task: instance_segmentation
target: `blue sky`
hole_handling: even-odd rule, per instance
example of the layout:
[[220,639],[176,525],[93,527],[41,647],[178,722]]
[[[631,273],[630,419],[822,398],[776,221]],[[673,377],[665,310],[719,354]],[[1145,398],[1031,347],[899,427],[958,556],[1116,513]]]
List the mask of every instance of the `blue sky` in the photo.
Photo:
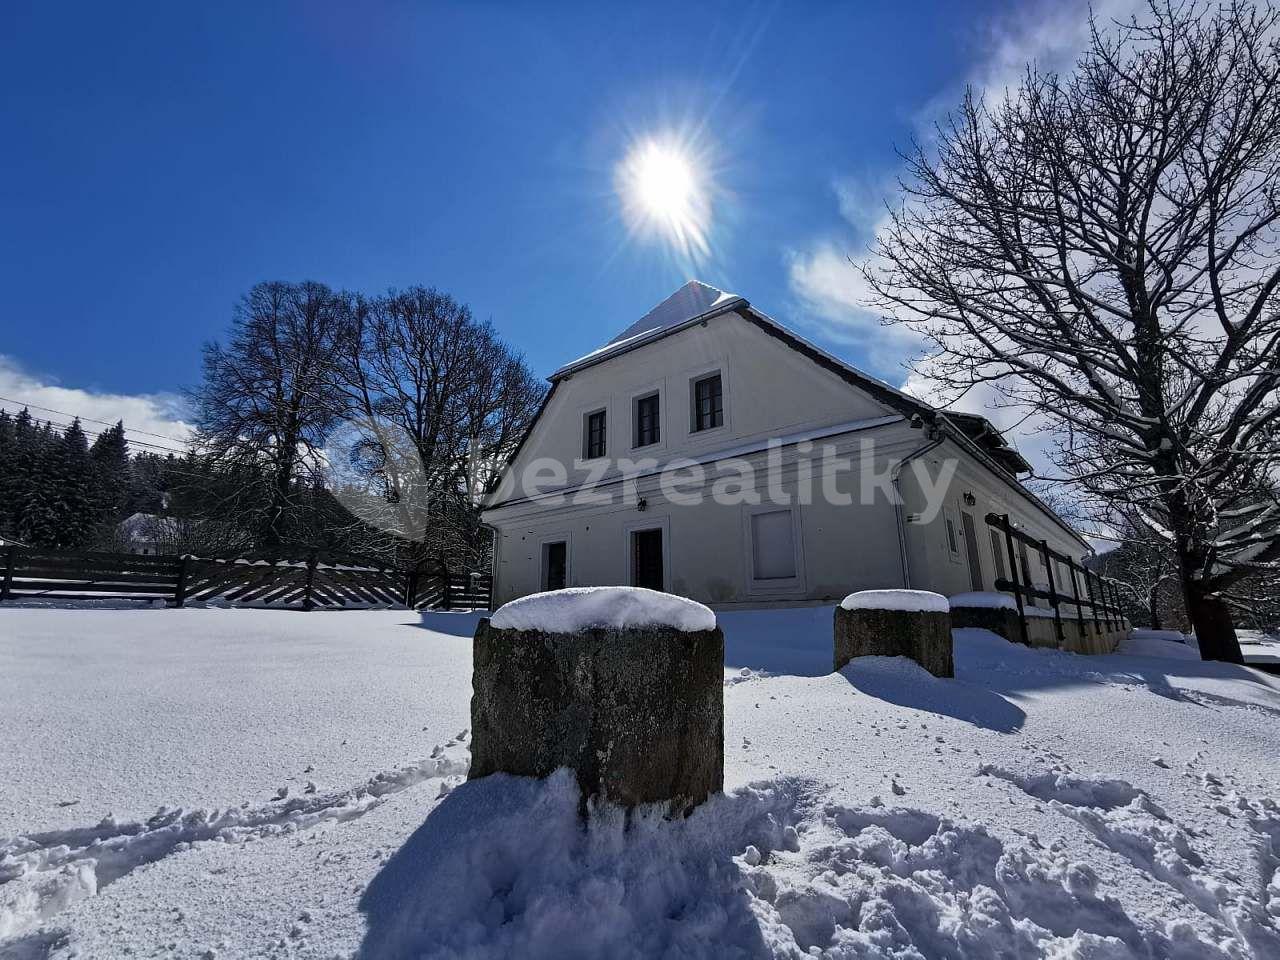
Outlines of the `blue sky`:
[[[857,292],[843,258],[863,250],[900,165],[894,152],[958,97],[966,82],[985,83],[1025,55],[1041,55],[1060,41],[1049,8],[1003,3],[419,4],[413,3],[9,4],[0,35],[0,268],[0,389],[63,386],[62,404],[76,401],[72,390],[129,396],[172,393],[197,379],[200,344],[223,333],[236,297],[260,279],[313,279],[366,292],[421,282],[447,290],[489,319],[541,375],[606,341],[691,275],[734,291],[859,365],[899,381],[908,343],[882,334],[851,303]],[[636,139],[672,133],[693,143],[714,186],[707,255],[690,265],[659,240],[629,232],[615,188],[616,168]]]

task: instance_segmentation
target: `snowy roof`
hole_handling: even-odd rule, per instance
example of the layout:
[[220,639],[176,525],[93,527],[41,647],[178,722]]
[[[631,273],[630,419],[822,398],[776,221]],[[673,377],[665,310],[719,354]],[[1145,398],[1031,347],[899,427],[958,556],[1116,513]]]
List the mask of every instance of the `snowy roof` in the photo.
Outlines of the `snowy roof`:
[[697,280],[690,280],[603,346],[563,366],[552,375],[553,380],[571,371],[621,353],[679,328],[702,320],[747,303],[746,299]]
[[135,541],[146,541],[178,535],[181,526],[175,518],[146,513],[136,512],[118,523],[117,528],[121,534]]

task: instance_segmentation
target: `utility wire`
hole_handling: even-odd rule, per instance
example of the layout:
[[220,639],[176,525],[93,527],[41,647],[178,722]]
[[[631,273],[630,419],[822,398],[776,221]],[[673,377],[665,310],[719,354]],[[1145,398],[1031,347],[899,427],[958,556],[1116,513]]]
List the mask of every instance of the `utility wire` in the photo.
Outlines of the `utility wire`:
[[[131,446],[145,447],[151,449],[179,455],[187,454],[187,450],[174,448],[132,439],[126,438],[126,442]],[[86,428],[80,427],[87,437],[95,439],[101,436],[106,431],[98,431]],[[72,425],[67,423],[59,423],[48,419],[47,423],[51,426],[64,431]]]
[[[104,421],[89,417],[48,408],[11,398],[0,396],[0,402],[6,402],[21,405],[28,408],[65,417],[77,418],[84,422],[96,423],[109,427],[114,427],[115,423]],[[171,436],[159,434],[134,428],[124,427],[125,431],[181,444],[189,442]]]

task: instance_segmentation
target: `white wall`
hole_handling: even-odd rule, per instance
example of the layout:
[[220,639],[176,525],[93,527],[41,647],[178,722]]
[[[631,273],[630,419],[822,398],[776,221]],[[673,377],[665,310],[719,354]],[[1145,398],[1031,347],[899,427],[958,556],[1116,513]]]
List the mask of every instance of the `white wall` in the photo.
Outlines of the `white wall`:
[[[630,531],[655,526],[665,531],[667,590],[717,605],[834,601],[854,590],[904,585],[897,519],[893,505],[881,495],[872,503],[857,503],[857,485],[845,477],[840,488],[855,491],[853,505],[832,505],[821,495],[821,476],[813,477],[814,496],[793,506],[801,554],[797,579],[782,586],[752,580],[749,504],[715,502],[708,496],[696,507],[670,502],[654,476],[635,481],[635,494],[647,502],[642,512],[634,502],[556,505],[526,498],[513,481],[538,458],[550,457],[568,465],[567,488],[575,488],[588,477],[591,464],[581,463],[585,414],[600,408],[608,410],[608,458],[651,458],[664,464],[678,457],[708,457],[800,431],[867,420],[896,420],[817,441],[837,443],[840,454],[857,458],[860,444],[875,439],[874,468],[881,472],[928,441],[923,431],[911,429],[899,414],[734,313],[603,362],[562,381],[492,502],[483,519],[497,530],[495,600],[500,603],[542,589],[542,544],[554,540],[568,541],[568,586],[630,583]],[[1005,512],[1060,551],[1079,557],[1084,548],[953,441],[946,441],[923,460],[934,475],[948,457],[959,461],[958,471],[945,493],[946,508],[962,537],[961,510],[973,515],[985,589],[991,589],[996,574],[985,515]],[[905,528],[912,586],[950,595],[971,590],[967,553],[962,540],[957,558],[948,550],[944,513],[929,523],[911,523]],[[690,381],[711,370],[720,370],[724,387],[725,425],[713,431],[690,433]],[[661,444],[632,450],[632,399],[657,389],[661,398]],[[805,499],[796,446],[784,450],[781,489],[794,501]],[[926,506],[921,487],[910,469],[903,474],[904,513],[924,513]],[[745,455],[763,478],[766,453]],[[975,505],[964,504],[965,491],[974,495]],[[708,465],[708,491],[716,475]]]
[[[593,410],[607,409],[608,458],[655,458],[665,461],[677,456],[695,457],[742,443],[814,427],[895,412],[851,388],[837,375],[819,366],[733,312],[580,371],[558,384],[545,410],[490,503],[498,503],[518,494],[514,482],[535,458],[551,458],[569,466],[568,484],[575,487],[589,475],[590,464],[573,465],[583,456],[584,417]],[[726,423],[719,429],[691,432],[690,381],[718,369],[722,374]],[[661,443],[638,449],[632,449],[632,399],[657,389],[661,398]]]

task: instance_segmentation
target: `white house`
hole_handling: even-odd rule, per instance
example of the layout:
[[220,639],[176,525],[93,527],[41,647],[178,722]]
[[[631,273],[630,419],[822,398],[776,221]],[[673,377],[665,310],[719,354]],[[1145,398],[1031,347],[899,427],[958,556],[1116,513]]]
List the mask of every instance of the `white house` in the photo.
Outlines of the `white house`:
[[173,554],[177,552],[177,544],[181,542],[180,522],[174,518],[139,512],[131,515],[118,523],[116,540],[130,554],[145,555]]
[[[989,512],[1007,514],[1029,534],[1077,560],[1088,551],[1085,542],[1016,479],[1028,466],[983,417],[940,412],[820,350],[736,296],[693,280],[607,344],[553,373],[544,404],[484,507],[483,519],[494,531],[495,603],[559,586],[631,584],[662,589],[720,607],[832,602],[854,590],[906,586],[950,594],[994,588],[995,578],[1007,576],[1007,553],[984,519]],[[1048,579],[1033,556],[1028,570],[1035,581]]]

